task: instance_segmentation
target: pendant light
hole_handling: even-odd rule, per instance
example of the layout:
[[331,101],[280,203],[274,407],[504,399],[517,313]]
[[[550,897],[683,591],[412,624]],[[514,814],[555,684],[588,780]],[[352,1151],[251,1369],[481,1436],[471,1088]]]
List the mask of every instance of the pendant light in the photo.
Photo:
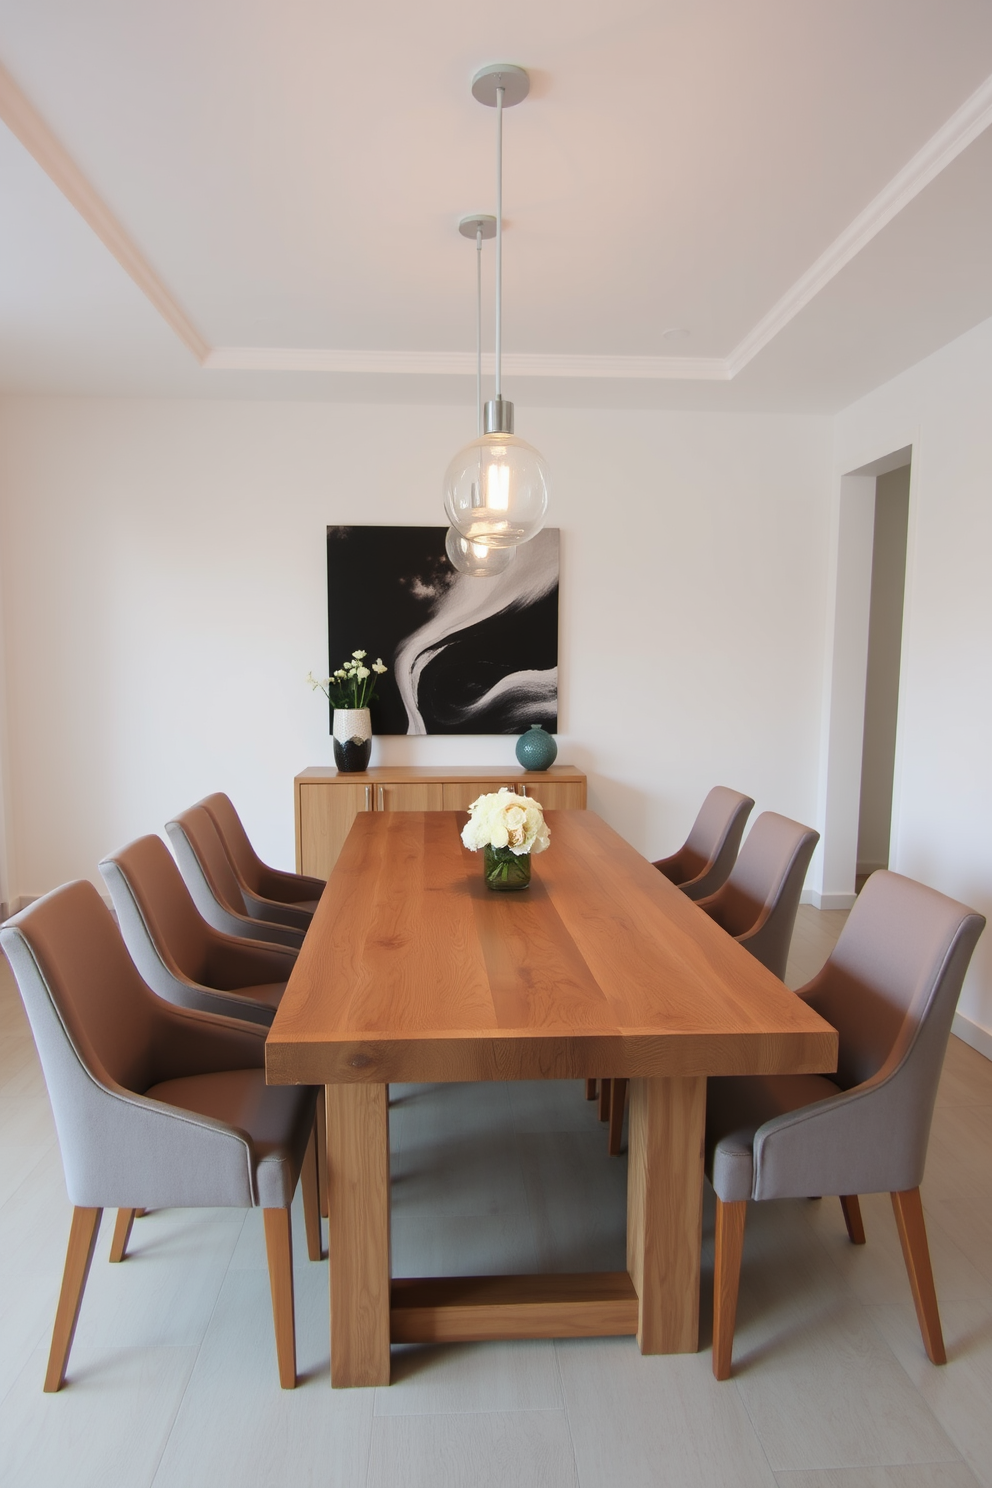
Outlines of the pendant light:
[[445,479],[445,509],[451,526],[470,543],[495,549],[511,549],[535,536],[543,527],[547,512],[549,480],[547,466],[538,451],[514,434],[514,405],[502,397],[501,364],[502,330],[502,110],[524,100],[530,88],[526,70],[509,64],[493,64],[481,70],[473,79],[472,92],[477,101],[496,109],[496,219],[495,398],[485,404],[482,427],[476,439],[457,453],[449,465]]
[[[469,577],[486,578],[494,577],[506,569],[514,557],[515,547],[496,548],[465,538],[455,527],[449,527],[446,535],[445,548],[448,559],[457,571]],[[482,242],[496,236],[496,218],[487,214],[472,214],[459,220],[459,231],[463,236],[476,239],[476,316],[477,432],[480,437],[483,431],[482,382],[481,377],[482,310],[481,288],[482,276]]]

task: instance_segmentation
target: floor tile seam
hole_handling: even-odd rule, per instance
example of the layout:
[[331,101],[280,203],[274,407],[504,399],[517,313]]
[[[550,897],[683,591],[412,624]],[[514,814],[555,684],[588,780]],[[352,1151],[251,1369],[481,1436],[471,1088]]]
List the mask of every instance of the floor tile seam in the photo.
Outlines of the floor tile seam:
[[[537,1407],[526,1405],[497,1405],[488,1409],[445,1407],[402,1410],[378,1410],[373,1403],[372,1416],[373,1420],[429,1418],[509,1416],[544,1416],[567,1415],[565,1404],[555,1407]],[[396,1389],[395,1384],[387,1387],[376,1387],[391,1390]]]
[[[184,1386],[172,1416],[168,1430],[164,1435],[160,1452],[147,1487],[154,1488],[154,1483],[160,1472],[178,1420],[189,1391],[193,1376],[200,1359],[202,1348],[218,1306],[221,1293],[231,1271],[231,1265],[237,1244],[237,1239],[232,1247],[215,1293],[213,1303],[198,1342],[194,1345],[185,1345],[193,1355]],[[244,1210],[241,1229],[243,1230],[248,1211]],[[162,1345],[162,1347],[181,1347],[178,1345]]]
[[15,1187],[4,1199],[0,1200],[0,1216],[6,1207],[16,1199],[25,1183],[32,1179],[41,1163],[48,1157],[53,1148],[59,1147],[56,1136],[38,1156],[32,1167],[27,1170]]
[[761,1456],[766,1463],[771,1481],[774,1482],[776,1474],[771,1462],[769,1454],[748,1404],[746,1396],[740,1385],[740,1381],[731,1377],[731,1382],[736,1392],[737,1398],[746,1419],[749,1425]]
[[[563,1405],[563,1411],[567,1433],[572,1454],[574,1477],[577,1488],[584,1488],[582,1475],[579,1468],[578,1451],[575,1439],[564,1378],[561,1370],[560,1347],[563,1340],[554,1340],[554,1352],[557,1372]],[[599,1484],[594,1487],[599,1488]]]
[[[199,1358],[200,1346],[187,1345],[186,1350],[191,1356],[183,1388],[175,1405],[167,1431],[163,1434],[162,1443],[157,1458],[151,1466],[150,1476],[146,1479],[146,1488],[154,1488],[154,1483],[158,1476],[179,1415],[186,1398],[197,1362]],[[169,1344],[161,1347],[174,1347]]]
[[[900,1309],[905,1313],[912,1312],[913,1322],[917,1323],[915,1307],[911,1297],[905,1303],[883,1303],[862,1305],[866,1324],[893,1360],[917,1397],[919,1407],[930,1419],[933,1425],[947,1440],[956,1453],[956,1457],[917,1458],[895,1462],[886,1462],[883,1466],[906,1466],[934,1464],[959,1460],[967,1462],[964,1452],[950,1430],[939,1417],[914,1379],[876,1322],[873,1312],[882,1309]],[[932,1365],[928,1359],[928,1367],[933,1368],[947,1367]],[[874,1464],[861,1464],[866,1467]]]
[[[858,1292],[848,1280],[841,1265],[835,1258],[825,1239],[821,1236],[813,1222],[808,1203],[800,1210],[802,1220],[816,1241],[822,1253],[828,1261],[833,1272],[849,1300],[860,1306],[866,1306]],[[833,1198],[840,1204],[836,1196],[825,1196],[819,1202]]]
[[[52,1316],[52,1324],[45,1323],[41,1325],[37,1338],[24,1353],[22,1366],[12,1378],[7,1388],[0,1396],[0,1412],[8,1398],[26,1372],[38,1349],[44,1345],[45,1339],[54,1323],[54,1310]],[[41,1390],[43,1376],[39,1376],[38,1389]]]

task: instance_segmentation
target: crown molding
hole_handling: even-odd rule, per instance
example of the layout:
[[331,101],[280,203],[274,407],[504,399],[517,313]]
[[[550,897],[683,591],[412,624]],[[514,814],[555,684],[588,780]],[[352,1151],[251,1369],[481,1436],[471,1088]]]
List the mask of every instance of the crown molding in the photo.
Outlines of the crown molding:
[[727,358],[730,377],[735,377],[821,290],[931,182],[992,123],[992,77],[988,78],[925,144],[739,343]]
[[179,338],[202,364],[210,348],[89,182],[5,69],[0,64],[0,117],[53,183],[63,194]]
[[[315,348],[221,347],[212,349],[201,363],[207,370],[276,371],[393,375],[461,376],[476,377],[476,356],[469,352],[441,352],[338,350]],[[651,380],[729,380],[728,363],[723,358],[572,355],[528,353],[505,353],[502,358],[503,372],[516,377]],[[483,354],[483,371],[491,376],[496,366],[493,352]]]
[[[736,377],[874,237],[992,123],[992,80],[989,76],[745,336],[727,357],[616,356],[509,353],[502,357],[503,370],[516,377],[627,380],[729,381]],[[340,350],[322,348],[210,347],[6,70],[0,64],[0,117],[85,221],[205,370],[331,373],[384,375],[475,376],[477,358],[470,352],[435,352]],[[483,369],[492,374],[495,359],[492,352],[483,356]]]

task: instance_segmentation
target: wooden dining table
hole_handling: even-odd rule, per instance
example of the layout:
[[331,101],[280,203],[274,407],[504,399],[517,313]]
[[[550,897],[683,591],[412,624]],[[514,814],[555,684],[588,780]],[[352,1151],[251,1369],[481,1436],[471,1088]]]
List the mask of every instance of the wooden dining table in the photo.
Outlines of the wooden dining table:
[[[534,859],[531,887],[507,894],[489,890],[483,882],[481,857],[459,841],[464,812],[390,812],[359,814],[324,891],[268,1037],[265,1067],[269,1083],[326,1086],[332,1385],[357,1387],[389,1384],[391,1343],[635,1334],[643,1354],[697,1350],[706,1080],[709,1076],[833,1071],[837,1060],[837,1034],[592,811],[548,812],[551,848]],[[393,1278],[390,1257],[389,1083],[589,1079],[595,1077],[630,1080],[626,1272],[531,1276]]]

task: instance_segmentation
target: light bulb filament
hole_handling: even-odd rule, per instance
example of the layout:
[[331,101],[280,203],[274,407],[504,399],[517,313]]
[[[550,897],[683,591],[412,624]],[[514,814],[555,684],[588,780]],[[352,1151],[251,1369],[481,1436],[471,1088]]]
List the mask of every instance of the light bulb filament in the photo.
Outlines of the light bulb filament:
[[510,470],[508,464],[498,463],[490,463],[487,468],[487,495],[486,504],[491,510],[507,511],[509,507]]

